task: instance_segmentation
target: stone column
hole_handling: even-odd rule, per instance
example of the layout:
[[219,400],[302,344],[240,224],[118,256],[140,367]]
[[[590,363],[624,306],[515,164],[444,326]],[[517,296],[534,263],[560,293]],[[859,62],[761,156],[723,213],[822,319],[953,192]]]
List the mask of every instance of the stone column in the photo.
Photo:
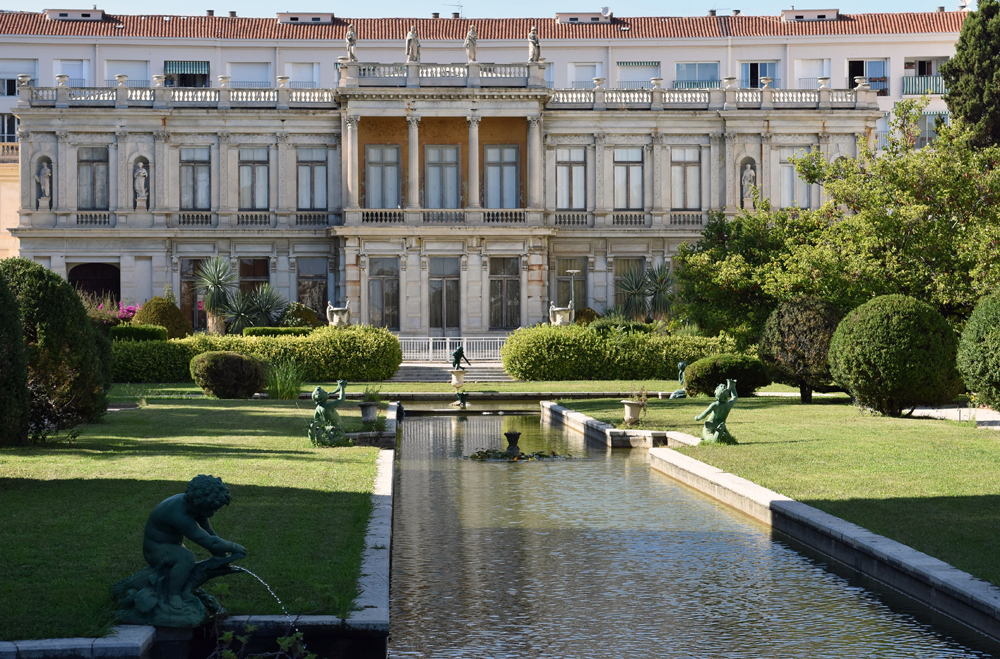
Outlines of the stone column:
[[420,177],[419,128],[420,116],[410,116],[406,118],[408,126],[408,164],[407,175],[408,179],[407,190],[407,208],[415,209],[420,207]]
[[360,120],[360,116],[346,116],[347,133],[346,137],[347,177],[347,188],[348,194],[347,209],[359,209],[359,162],[358,125]]
[[527,208],[538,209],[542,206],[541,194],[543,170],[543,163],[541,133],[541,117],[527,117],[528,126],[527,143],[528,152],[527,167]]
[[652,148],[652,144],[646,144],[642,146],[643,160],[643,209],[645,213],[651,212],[653,201],[653,175]]
[[468,193],[467,208],[477,209],[481,207],[480,200],[480,172],[479,124],[482,118],[474,115],[466,118],[469,126],[468,181]]
[[490,315],[489,298],[490,294],[489,275],[489,257],[481,250],[480,255],[481,300],[480,298],[482,321],[482,330],[487,332],[490,328]]
[[595,164],[594,169],[595,175],[594,179],[595,209],[598,212],[604,212],[608,209],[605,200],[606,195],[604,187],[605,173],[605,135],[603,132],[595,133]]
[[701,145],[700,158],[701,180],[700,184],[701,190],[701,200],[700,207],[702,211],[708,210],[710,205],[710,178],[711,150],[710,145]]
[[672,196],[672,149],[675,148],[668,145],[664,149],[664,157],[666,161],[666,174],[663,181],[663,202],[664,208],[668,211],[672,210],[674,206]]
[[652,208],[654,213],[660,213],[664,211],[664,187],[670,188],[670,177],[664,178],[664,171],[669,172],[669,163],[666,170],[664,168],[663,158],[664,150],[662,144],[662,134],[653,134],[652,155],[652,161],[653,165],[652,170],[653,183],[652,190],[653,195],[652,202]]
[[[819,149],[822,153],[825,161],[830,161],[830,147],[831,137],[829,133],[823,132],[819,134]],[[817,204],[812,207],[815,208],[824,203],[828,200],[828,196],[823,186],[818,184],[815,186],[817,189]]]
[[596,205],[596,176],[597,162],[595,154],[596,148],[596,144],[589,144],[586,146],[585,159],[585,166],[586,184],[585,188],[586,202],[586,210],[590,212],[594,212]]
[[719,210],[720,191],[719,172],[720,136],[717,132],[710,134],[710,208],[712,210]]
[[735,196],[736,192],[735,187],[735,178],[733,173],[735,154],[735,142],[738,135],[734,132],[725,132],[726,146],[724,167],[725,177],[725,187],[726,191],[725,200],[725,205],[728,212],[734,212],[737,207]]
[[276,206],[279,212],[284,211],[290,211],[294,206],[289,203],[290,199],[289,191],[291,194],[291,200],[296,199],[296,189],[289,190],[287,172],[289,165],[288,161],[289,149],[287,132],[281,131],[276,134],[278,139],[277,148],[277,168],[276,177],[272,177],[276,181],[277,189],[277,203],[272,202],[272,208]]
[[218,136],[218,150],[220,166],[219,187],[219,206],[220,212],[228,212],[230,209],[229,192],[229,172],[230,148],[229,143],[230,135],[229,131],[219,131]]
[[774,198],[770,188],[771,174],[771,133],[765,133],[761,135],[761,161],[758,173],[758,184],[760,187],[762,198]]
[[521,257],[520,315],[520,323],[521,327],[526,327],[529,323],[528,294],[529,276],[528,278],[529,262],[530,255],[526,254]]

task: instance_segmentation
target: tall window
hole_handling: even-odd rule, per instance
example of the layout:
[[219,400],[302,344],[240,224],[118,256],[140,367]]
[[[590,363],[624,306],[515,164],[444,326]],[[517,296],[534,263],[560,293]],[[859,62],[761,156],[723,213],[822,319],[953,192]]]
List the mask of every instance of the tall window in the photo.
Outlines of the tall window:
[[203,260],[197,259],[181,259],[180,268],[180,306],[185,317],[192,322],[192,326],[196,330],[207,327],[206,312],[204,306],[204,299],[198,294],[196,281],[198,269]]
[[490,308],[490,329],[514,329],[520,326],[520,257],[494,257],[489,259]]
[[322,317],[325,315],[328,300],[327,289],[327,279],[328,261],[324,258],[298,258],[297,263],[297,297],[299,302],[311,308]]
[[325,148],[299,148],[297,152],[298,164],[298,210],[325,210],[327,206],[327,153]]
[[181,210],[209,210],[211,206],[210,193],[210,150],[207,146],[196,148],[182,148],[180,165],[181,183]]
[[627,272],[632,271],[644,272],[645,268],[645,259],[641,258],[615,258],[614,263],[615,306],[623,306],[625,302],[625,296],[618,285]]
[[0,114],[0,142],[9,143],[17,142],[17,132],[18,120],[16,116],[12,114]]
[[879,59],[875,60],[848,60],[848,82],[850,87],[853,88],[857,86],[854,80],[855,77],[863,76],[867,78],[871,89],[879,91],[879,95],[887,95],[889,90],[888,63],[886,59]]
[[369,289],[368,309],[369,321],[372,326],[383,327],[395,330],[399,330],[399,263],[398,258],[369,258],[369,274],[368,283]]
[[82,210],[107,210],[109,206],[108,181],[108,147],[80,147],[78,151],[78,208]]
[[700,148],[678,148],[671,148],[671,202],[673,209],[685,210],[690,209],[701,209],[701,203]]
[[399,146],[374,145],[367,147],[366,152],[367,171],[366,176],[366,206],[373,209],[384,208],[400,208]]
[[642,148],[615,148],[614,153],[614,207],[618,210],[641,210],[643,206],[643,175]]
[[[571,287],[575,289],[576,311],[587,307],[586,288],[586,276],[587,260],[585,256],[578,258],[557,258],[557,306],[566,307],[572,302]],[[574,275],[569,274],[570,270],[578,271]]]
[[269,204],[268,147],[255,147],[253,148],[239,148],[239,206],[241,210],[267,210]]
[[719,62],[678,62],[676,66],[675,88],[719,88]]
[[785,147],[779,150],[780,188],[781,207],[786,208],[796,206],[803,208],[810,208],[810,190],[811,186],[801,179],[795,169],[794,164],[788,161],[792,156],[800,155],[808,151],[808,148]]
[[425,200],[424,207],[432,209],[450,209],[459,207],[459,148],[455,146],[427,146],[425,153],[426,174],[425,185]]
[[759,78],[766,77],[772,77],[772,82],[771,86],[775,88],[780,86],[780,81],[778,77],[778,62],[743,62],[741,65],[741,81],[740,86],[746,88],[759,88],[763,86]]
[[556,182],[557,210],[584,210],[586,206],[585,148],[580,147],[562,148],[556,150]]
[[255,291],[263,285],[269,283],[269,258],[260,259],[242,258],[239,261],[239,287],[242,292],[247,293]]
[[519,208],[518,148],[515,144],[508,146],[488,146],[484,148],[486,159],[486,208],[492,209]]
[[461,266],[459,257],[430,257],[429,262],[429,325],[431,329],[444,332],[457,331],[460,327],[460,308],[461,302],[460,279]]

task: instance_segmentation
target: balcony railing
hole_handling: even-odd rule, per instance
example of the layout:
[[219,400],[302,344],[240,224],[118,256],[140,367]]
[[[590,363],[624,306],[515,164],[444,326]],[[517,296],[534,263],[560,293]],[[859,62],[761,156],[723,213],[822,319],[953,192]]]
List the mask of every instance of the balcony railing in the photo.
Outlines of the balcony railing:
[[268,81],[231,81],[227,84],[232,88],[239,89],[261,89],[273,87],[272,83]]
[[361,211],[361,222],[364,224],[400,224],[404,222],[404,210],[386,209],[384,210],[365,210]]
[[[125,80],[125,86],[132,88],[147,88],[151,86],[151,82],[149,80],[145,80],[129,78]],[[114,79],[107,79],[103,82],[105,87],[118,87],[118,82]]]
[[613,85],[613,88],[620,89],[652,89],[653,87],[651,80],[647,80],[643,81],[619,81]]
[[0,143],[0,163],[17,163],[19,160],[19,144],[15,142],[13,143],[5,143]]
[[[18,95],[17,87],[19,81],[15,78],[0,78],[0,96],[14,96]],[[36,83],[36,79],[31,79],[27,85],[34,87]]]
[[483,210],[483,222],[489,224],[517,223],[522,224],[525,222],[525,214],[524,210]]
[[237,215],[237,226],[260,227],[264,227],[271,226],[271,215],[267,212],[239,212]]
[[[759,78],[752,78],[748,79],[740,79],[740,87],[751,89],[763,88],[764,84],[763,80]],[[770,85],[771,89],[777,89],[781,88],[781,80],[778,78],[772,78]]]
[[721,88],[721,80],[675,80],[673,83],[673,89],[717,89]]
[[465,222],[465,215],[464,211],[458,210],[432,210],[432,211],[422,211],[422,222],[428,224],[459,224]]
[[85,78],[73,78],[71,77],[67,79],[67,86],[72,87],[87,87],[87,82]]
[[649,226],[648,217],[642,212],[627,212],[619,211],[612,214],[612,225],[623,227],[644,227]]
[[313,89],[318,87],[318,83],[311,81],[292,81],[288,83],[290,88],[295,89]]
[[948,90],[945,86],[942,76],[938,75],[930,76],[908,76],[902,78],[902,95],[919,95],[928,94],[937,95],[946,94]]
[[802,78],[798,78],[798,89],[808,90],[813,89],[819,89],[820,85],[819,78],[817,77],[813,78],[806,77]]
[[320,212],[308,211],[298,211],[295,215],[295,226],[327,226],[329,223],[329,213],[325,211]]
[[558,211],[554,214],[553,221],[554,226],[573,227],[589,227],[591,223],[589,213],[582,211]]
[[889,96],[890,88],[889,78],[885,76],[877,77],[868,78],[869,85],[871,90],[876,91],[878,96]]
[[96,212],[78,212],[76,215],[76,224],[82,226],[111,226],[113,222],[111,213],[107,211],[98,211]]
[[576,89],[591,89],[595,88],[596,84],[593,80],[581,80],[577,81],[571,81],[571,88]]
[[701,211],[692,212],[673,212],[669,215],[668,226],[674,228],[684,229],[690,227],[701,227],[704,222],[704,215]]

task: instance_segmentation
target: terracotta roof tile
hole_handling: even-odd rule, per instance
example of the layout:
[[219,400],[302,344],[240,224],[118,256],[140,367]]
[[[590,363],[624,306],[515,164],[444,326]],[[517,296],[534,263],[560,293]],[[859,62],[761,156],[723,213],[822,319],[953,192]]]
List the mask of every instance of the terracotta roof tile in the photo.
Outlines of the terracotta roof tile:
[[277,40],[310,39],[342,40],[348,23],[353,22],[359,39],[404,39],[411,25],[415,25],[422,40],[463,40],[471,23],[476,25],[480,40],[526,38],[531,25],[537,26],[540,39],[619,39],[745,37],[888,34],[955,33],[960,31],[966,12],[840,14],[839,21],[782,22],[779,16],[664,17],[616,17],[608,24],[557,24],[553,18],[484,19],[336,18],[332,24],[279,24],[275,18],[139,15],[105,15],[102,21],[47,20],[41,12],[2,12],[0,16],[0,35],[13,35],[176,38],[193,39],[254,39]]

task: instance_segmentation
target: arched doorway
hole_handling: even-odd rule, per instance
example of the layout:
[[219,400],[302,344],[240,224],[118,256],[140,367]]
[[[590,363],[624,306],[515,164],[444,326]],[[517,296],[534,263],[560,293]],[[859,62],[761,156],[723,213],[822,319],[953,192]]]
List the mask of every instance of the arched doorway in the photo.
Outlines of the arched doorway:
[[101,263],[89,263],[75,266],[69,271],[68,280],[77,290],[101,297],[109,295],[118,300],[122,299],[120,294],[121,288],[120,271],[118,267],[114,265]]

